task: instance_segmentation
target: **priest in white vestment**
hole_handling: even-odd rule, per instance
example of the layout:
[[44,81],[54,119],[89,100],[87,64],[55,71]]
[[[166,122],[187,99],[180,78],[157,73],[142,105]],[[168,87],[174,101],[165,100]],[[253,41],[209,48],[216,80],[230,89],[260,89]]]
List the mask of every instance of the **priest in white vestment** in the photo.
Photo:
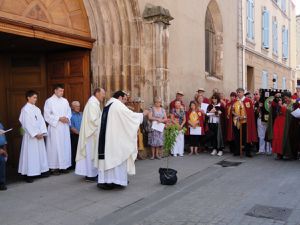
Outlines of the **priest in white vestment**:
[[143,120],[143,116],[149,111],[145,111],[144,113],[136,113],[127,108],[124,103],[126,102],[127,96],[125,92],[121,91],[117,91],[107,103],[102,113],[99,140],[99,147],[94,153],[94,161],[95,165],[98,169],[98,187],[104,189],[110,189],[127,186],[128,182],[127,175],[135,175],[135,161],[138,153],[137,144],[137,134],[139,127]]
[[94,166],[93,159],[94,161],[93,152],[98,151],[98,145],[100,126],[101,113],[102,113],[100,106],[100,102],[104,102],[103,101],[105,97],[105,93],[104,89],[97,88],[89,99],[85,107],[83,112],[83,116],[79,135],[79,139],[77,147],[76,161],[75,174],[85,176],[86,181],[95,181],[98,173],[98,169]]
[[33,176],[37,176],[42,174],[45,176],[47,176],[46,172],[49,170],[46,151],[44,139],[44,136],[46,136],[47,132],[46,124],[39,108],[35,106],[37,99],[37,92],[33,91],[28,91],[26,94],[27,101],[26,105],[22,108],[19,120],[22,126],[24,132],[22,142],[19,164],[18,172],[21,174],[26,176],[25,180],[30,183],[33,182]]
[[60,171],[61,172],[65,173],[71,165],[71,152],[70,131],[70,127],[69,127],[71,115],[71,109],[67,100],[62,97],[64,92],[63,86],[57,85],[54,92],[53,96],[47,99],[45,103],[44,109],[44,113],[45,121],[49,124],[48,129],[48,133],[46,142],[46,146],[48,159],[48,164],[51,171],[54,175],[58,175]]

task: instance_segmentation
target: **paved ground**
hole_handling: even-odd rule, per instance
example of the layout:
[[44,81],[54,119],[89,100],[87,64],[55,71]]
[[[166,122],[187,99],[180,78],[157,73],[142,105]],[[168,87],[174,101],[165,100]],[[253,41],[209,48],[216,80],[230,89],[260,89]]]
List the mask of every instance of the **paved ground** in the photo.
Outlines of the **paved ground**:
[[[300,225],[300,162],[275,161],[271,156],[258,156],[251,159],[234,158],[228,155],[221,157],[213,157],[207,154],[202,154],[198,156],[190,156],[171,158],[170,166],[178,171],[178,184],[174,186],[163,186],[159,184],[158,168],[164,165],[164,160],[146,160],[137,162],[137,175],[130,178],[130,185],[124,190],[105,191],[97,189],[95,184],[87,183],[77,176],[70,174],[41,179],[31,184],[21,182],[10,185],[8,191],[0,193],[0,225],[35,225],[39,224],[54,225],[109,225],[113,224],[126,225],[196,225],[268,225],[275,224]],[[264,218],[258,218],[245,215],[255,205],[278,207],[283,207],[293,210],[286,220],[276,220]],[[227,168],[221,167],[214,164],[224,159],[243,162],[240,166]]]

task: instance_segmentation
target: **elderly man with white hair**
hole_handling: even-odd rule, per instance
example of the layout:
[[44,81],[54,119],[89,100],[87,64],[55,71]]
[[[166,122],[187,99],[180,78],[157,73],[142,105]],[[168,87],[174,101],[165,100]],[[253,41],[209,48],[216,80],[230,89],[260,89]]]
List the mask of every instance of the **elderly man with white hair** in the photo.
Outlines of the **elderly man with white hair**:
[[72,113],[70,129],[71,139],[71,147],[72,153],[71,151],[72,160],[72,164],[71,168],[74,169],[75,169],[75,160],[76,156],[77,148],[79,137],[80,128],[82,120],[82,112],[80,112],[80,102],[78,101],[73,101],[71,104]]

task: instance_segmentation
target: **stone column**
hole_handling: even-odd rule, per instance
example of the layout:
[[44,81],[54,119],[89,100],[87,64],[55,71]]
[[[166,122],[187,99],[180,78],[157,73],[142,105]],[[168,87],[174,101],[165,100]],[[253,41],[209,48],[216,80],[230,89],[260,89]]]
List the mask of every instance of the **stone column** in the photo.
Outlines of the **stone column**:
[[[153,97],[161,97],[163,105],[167,106],[170,101],[169,80],[168,58],[169,38],[169,29],[170,21],[174,19],[170,14],[168,10],[160,6],[156,6],[148,4],[145,9],[143,13],[143,17],[146,23],[152,26],[152,65],[149,69],[153,72],[151,74],[153,75],[152,79],[146,78],[147,80],[151,81]],[[148,57],[151,57],[149,54]]]

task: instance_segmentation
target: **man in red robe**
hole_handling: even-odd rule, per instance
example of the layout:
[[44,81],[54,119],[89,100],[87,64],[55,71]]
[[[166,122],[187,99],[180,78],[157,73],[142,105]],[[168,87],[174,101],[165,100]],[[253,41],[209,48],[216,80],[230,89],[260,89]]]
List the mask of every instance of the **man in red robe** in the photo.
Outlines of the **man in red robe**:
[[[255,142],[257,142],[257,133],[254,113],[254,109],[253,104],[251,99],[247,98],[244,96],[244,92],[245,92],[243,88],[238,88],[237,91],[238,100],[234,103],[233,108],[233,113],[232,111],[234,118],[233,117],[234,129],[234,135],[236,147],[234,155],[236,155],[234,156],[240,155],[240,150],[242,144],[244,147],[245,155],[248,157],[252,157],[251,152],[251,144]],[[242,135],[242,143],[240,143],[240,135]]]
[[176,98],[170,103],[169,108],[170,114],[175,107],[175,103],[176,101],[180,101],[182,106],[184,109],[185,111],[185,106],[183,102],[183,97],[184,95],[182,91],[177,91],[176,96]]
[[299,84],[296,88],[296,93],[294,93],[294,95],[292,97],[292,101],[295,103],[300,103],[300,86]]
[[197,91],[198,94],[203,96],[203,103],[210,104],[210,100],[206,97],[205,98],[204,92],[205,94],[205,89],[203,88],[199,88]]
[[237,95],[235,92],[231,92],[230,96],[230,100],[226,105],[226,119],[225,117],[226,125],[226,130],[225,134],[226,136],[226,140],[229,144],[230,151],[233,155],[235,152],[235,146],[233,130],[233,116],[232,112],[233,106],[236,101]]

